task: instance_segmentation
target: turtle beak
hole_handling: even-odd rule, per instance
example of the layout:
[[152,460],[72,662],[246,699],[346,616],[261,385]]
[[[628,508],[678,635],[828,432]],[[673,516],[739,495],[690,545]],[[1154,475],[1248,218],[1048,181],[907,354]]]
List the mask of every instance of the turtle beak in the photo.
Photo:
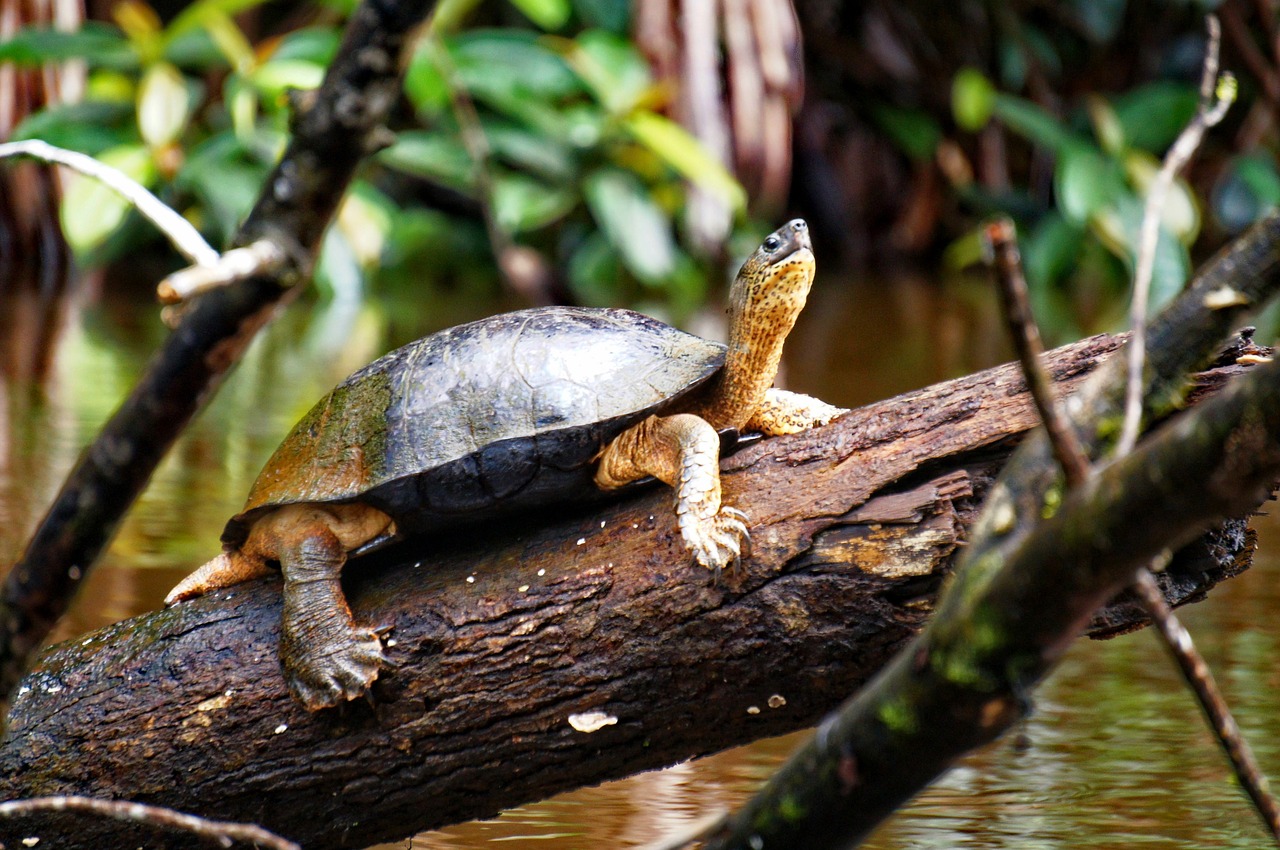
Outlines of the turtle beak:
[[797,218],[790,221],[778,229],[774,234],[781,244],[779,252],[783,257],[789,257],[803,250],[812,251],[812,247],[807,223],[802,219]]

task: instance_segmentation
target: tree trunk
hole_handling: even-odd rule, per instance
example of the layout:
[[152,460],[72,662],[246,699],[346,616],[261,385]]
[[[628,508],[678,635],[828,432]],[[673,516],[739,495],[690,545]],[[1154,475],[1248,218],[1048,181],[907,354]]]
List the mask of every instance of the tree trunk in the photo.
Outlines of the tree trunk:
[[[276,657],[280,609],[278,579],[249,583],[167,610],[143,615],[50,650],[20,687],[0,754],[3,797],[72,793],[142,801],[219,819],[258,823],[309,848],[360,847],[498,811],[568,789],[661,766],[811,724],[870,678],[921,626],[990,481],[1021,434],[1038,422],[1016,366],[1005,366],[859,409],[822,429],[750,445],[723,462],[725,496],[751,517],[753,553],[720,587],[689,561],[676,527],[669,491],[655,486],[597,510],[544,522],[471,529],[369,557],[348,568],[348,592],[358,619],[391,627],[387,667],[368,701],[309,715],[288,698]],[[0,823],[4,846],[29,836],[56,847],[189,846],[189,838],[65,814]],[[1252,541],[1238,520],[1186,550],[1162,578],[1178,602],[1247,567]],[[1048,365],[1061,394],[1070,391],[1120,341],[1097,337],[1051,352]],[[1116,607],[1095,625],[1107,633],[1134,627],[1136,613]],[[1207,374],[1209,384],[1242,367],[1227,366]]]

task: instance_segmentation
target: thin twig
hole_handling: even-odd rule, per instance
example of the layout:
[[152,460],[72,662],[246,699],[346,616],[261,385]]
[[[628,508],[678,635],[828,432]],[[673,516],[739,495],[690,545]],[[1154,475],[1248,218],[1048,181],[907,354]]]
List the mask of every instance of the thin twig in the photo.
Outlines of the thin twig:
[[985,242],[990,251],[990,259],[1013,343],[1031,394],[1046,430],[1056,458],[1063,471],[1068,488],[1083,484],[1089,473],[1089,461],[1073,429],[1059,410],[1054,397],[1051,381],[1042,364],[1043,347],[1040,334],[1031,310],[1013,222],[1007,218],[999,218],[987,224],[984,230]]
[[203,239],[194,226],[144,187],[118,170],[82,153],[59,148],[38,139],[0,144],[0,158],[25,156],[62,165],[101,182],[127,200],[165,235],[177,250],[191,262],[200,266],[210,266],[217,263],[220,254]]
[[[1132,588],[1182,672],[1187,683],[1198,700],[1237,777],[1268,829],[1280,842],[1280,808],[1269,791],[1268,784],[1203,659],[1186,630],[1166,602],[1152,574],[1158,565],[1154,563],[1139,571]],[[1004,218],[990,223],[984,231],[1007,320],[1029,388],[1035,400],[1056,458],[1063,470],[1068,489],[1081,485],[1090,474],[1090,463],[1075,434],[1053,402],[1051,385],[1039,357],[1041,349],[1039,332],[1028,305],[1025,282],[1012,223]]]
[[1143,386],[1142,375],[1145,364],[1145,327],[1148,299],[1159,235],[1161,213],[1166,197],[1176,175],[1187,163],[1198,147],[1206,130],[1220,122],[1236,96],[1236,80],[1231,74],[1218,75],[1221,28],[1217,18],[1210,14],[1206,19],[1208,40],[1201,81],[1200,100],[1196,114],[1168,150],[1162,166],[1150,184],[1145,202],[1134,275],[1134,289],[1130,309],[1131,338],[1128,351],[1128,379],[1123,424],[1117,448],[1117,455],[1127,454],[1136,443],[1141,420]]
[[1274,837],[1280,842],[1280,807],[1270,792],[1269,785],[1220,692],[1208,666],[1193,644],[1191,636],[1172,611],[1149,570],[1142,570],[1132,589],[1149,614],[1188,683],[1205,683],[1203,690],[1193,685],[1202,708],[1227,756],[1235,768],[1242,785]]
[[187,267],[168,275],[157,287],[158,299],[164,304],[174,304],[186,301],[213,288],[223,286],[280,268],[287,258],[282,248],[272,240],[262,239],[245,247],[232,249],[219,256],[216,262],[210,265],[202,264]]
[[302,850],[299,845],[256,825],[209,820],[161,807],[120,800],[108,800],[79,796],[51,796],[0,802],[0,818],[15,818],[43,812],[74,812],[113,818],[117,820],[136,822],[163,829],[177,830],[216,841],[224,848],[238,842],[275,850]]

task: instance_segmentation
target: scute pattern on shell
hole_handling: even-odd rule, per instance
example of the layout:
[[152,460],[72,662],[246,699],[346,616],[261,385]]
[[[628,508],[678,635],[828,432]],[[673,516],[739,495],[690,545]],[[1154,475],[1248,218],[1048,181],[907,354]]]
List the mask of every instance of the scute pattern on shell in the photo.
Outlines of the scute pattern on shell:
[[540,481],[550,472],[583,468],[612,436],[707,381],[723,365],[724,347],[628,310],[555,307],[514,312],[447,329],[393,351],[355,373],[322,400],[299,423],[264,467],[243,511],[229,522],[224,539],[237,539],[253,514],[289,503],[365,500],[386,511],[407,529],[428,522],[415,514],[480,510],[532,486],[539,499],[552,498],[565,483]]

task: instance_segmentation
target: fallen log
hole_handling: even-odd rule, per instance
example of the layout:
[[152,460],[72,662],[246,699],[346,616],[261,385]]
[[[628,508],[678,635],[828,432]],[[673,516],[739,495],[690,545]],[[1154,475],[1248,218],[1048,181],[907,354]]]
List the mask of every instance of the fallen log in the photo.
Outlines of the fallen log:
[[[853,411],[826,428],[751,445],[723,462],[726,498],[751,516],[753,552],[740,574],[715,587],[687,559],[664,488],[652,488],[598,510],[542,522],[473,529],[373,556],[349,572],[348,593],[358,618],[390,627],[390,667],[375,684],[372,700],[309,715],[289,699],[277,663],[280,591],[276,579],[249,583],[171,609],[142,615],[50,650],[20,686],[0,754],[0,796],[77,794],[142,801],[223,820],[255,823],[314,848],[364,847],[572,789],[810,725],[870,677],[919,629],[993,475],[1036,416],[1016,366],[1004,366]],[[44,847],[189,846],[189,838],[65,813],[0,824],[3,846],[37,836]],[[1238,520],[1177,558],[1163,577],[1173,601],[1185,600],[1246,567],[1253,544]],[[1048,366],[1062,393],[1069,391],[1120,343],[1097,336],[1051,353]],[[1117,608],[1096,624],[1101,633],[1132,628],[1135,615]],[[1242,367],[1225,366],[1204,379],[1209,385]]]

